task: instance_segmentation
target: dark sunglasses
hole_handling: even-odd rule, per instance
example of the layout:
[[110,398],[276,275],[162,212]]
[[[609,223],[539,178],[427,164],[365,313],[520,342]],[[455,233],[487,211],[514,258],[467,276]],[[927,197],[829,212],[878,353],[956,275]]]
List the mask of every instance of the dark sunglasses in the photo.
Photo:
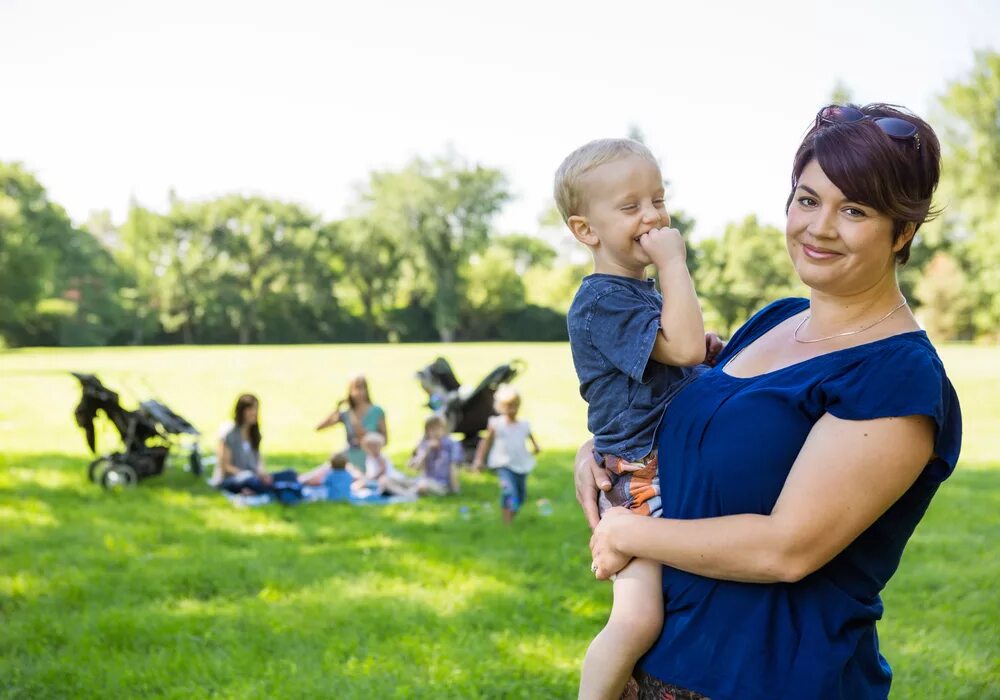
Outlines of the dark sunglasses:
[[830,106],[821,110],[817,115],[817,124],[824,123],[852,123],[870,119],[888,136],[897,140],[907,140],[911,139],[915,141],[917,150],[921,149],[917,126],[903,119],[892,117],[874,117],[867,115],[857,108],[841,106]]

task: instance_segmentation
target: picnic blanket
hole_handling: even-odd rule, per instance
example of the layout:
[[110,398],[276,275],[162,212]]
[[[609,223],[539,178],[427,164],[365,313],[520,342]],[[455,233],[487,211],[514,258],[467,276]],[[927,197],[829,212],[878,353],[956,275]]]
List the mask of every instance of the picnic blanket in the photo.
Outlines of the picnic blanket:
[[384,505],[415,501],[417,496],[384,496],[369,488],[365,488],[355,491],[350,490],[351,476],[343,471],[334,471],[328,474],[322,486],[313,486],[301,485],[296,482],[288,483],[276,482],[274,491],[268,493],[248,495],[233,493],[223,490],[219,491],[236,507],[253,507],[276,503],[291,505],[300,503],[324,501],[349,503],[353,505]]

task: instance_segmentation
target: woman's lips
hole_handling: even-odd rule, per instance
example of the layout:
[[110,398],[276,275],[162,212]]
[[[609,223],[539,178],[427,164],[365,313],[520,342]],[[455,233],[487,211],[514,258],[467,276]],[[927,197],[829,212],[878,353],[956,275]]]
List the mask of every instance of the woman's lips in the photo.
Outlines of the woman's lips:
[[803,250],[806,256],[815,260],[829,260],[840,256],[841,254],[834,251],[827,250],[813,247],[803,243]]

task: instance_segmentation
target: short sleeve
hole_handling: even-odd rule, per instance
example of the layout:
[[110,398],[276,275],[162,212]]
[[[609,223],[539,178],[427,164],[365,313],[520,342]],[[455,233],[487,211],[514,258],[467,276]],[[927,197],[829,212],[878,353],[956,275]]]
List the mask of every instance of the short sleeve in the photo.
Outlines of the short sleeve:
[[461,463],[464,458],[464,453],[461,444],[452,440],[451,445],[451,461],[454,463]]
[[591,341],[609,363],[635,381],[642,382],[660,326],[660,310],[652,308],[649,303],[627,288],[618,287],[606,291],[595,300],[590,328]]
[[868,420],[880,418],[924,415],[931,418],[935,425],[934,455],[924,474],[939,481],[948,477],[954,469],[960,452],[962,428],[961,411],[956,393],[932,347],[925,341],[900,339],[894,346],[875,351],[837,376],[831,378],[822,384],[827,411],[836,417],[847,420]]
[[219,429],[218,434],[218,440],[223,441],[225,440],[229,432],[235,427],[235,423],[231,421],[222,424]]

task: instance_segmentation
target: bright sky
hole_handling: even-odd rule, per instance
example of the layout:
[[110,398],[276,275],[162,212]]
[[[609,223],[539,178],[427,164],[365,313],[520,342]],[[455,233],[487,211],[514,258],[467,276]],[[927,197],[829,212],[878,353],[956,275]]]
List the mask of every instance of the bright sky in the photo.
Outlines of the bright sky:
[[593,137],[625,135],[630,123],[640,126],[671,183],[671,206],[697,218],[697,236],[715,235],[729,222],[755,212],[766,222],[781,225],[791,160],[799,138],[840,80],[859,101],[895,101],[933,119],[932,105],[949,81],[968,74],[975,49],[1000,49],[1000,3],[995,0],[862,0],[746,2],[587,1],[359,0],[348,2],[161,0],[143,2],[0,0],[0,159],[24,162],[78,223],[93,210],[108,208],[120,223],[131,199],[163,211],[171,187],[181,198],[203,198],[236,191],[298,201],[331,218],[343,215],[371,169],[398,168],[415,155],[433,156],[451,147],[465,158],[506,171],[515,197],[498,221],[501,231],[535,232],[538,215],[550,205],[551,175],[565,154]]

